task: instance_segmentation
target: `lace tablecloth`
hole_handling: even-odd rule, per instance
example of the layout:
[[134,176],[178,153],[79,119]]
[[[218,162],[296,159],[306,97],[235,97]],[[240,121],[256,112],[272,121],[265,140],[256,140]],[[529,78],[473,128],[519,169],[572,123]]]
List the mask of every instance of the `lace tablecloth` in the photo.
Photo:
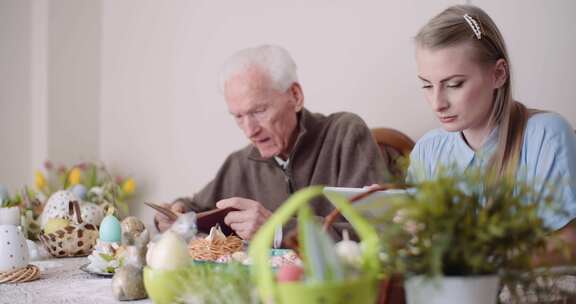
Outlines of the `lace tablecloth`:
[[[119,301],[114,298],[111,285],[112,279],[110,278],[93,275],[80,270],[80,266],[88,261],[84,258],[63,258],[32,262],[42,269],[40,279],[31,282],[12,284],[0,284],[0,304],[41,303],[93,303],[98,304],[117,303],[132,304],[153,303],[148,299],[133,301]],[[555,283],[556,287],[572,294],[576,289],[576,276],[566,276]],[[576,303],[576,299],[571,297],[565,298],[552,297],[553,299],[544,303]],[[505,289],[500,296],[501,303],[514,303],[509,298],[509,293]],[[541,302],[527,299],[523,303],[537,303]]]
[[112,279],[107,277],[103,277],[83,272],[79,267],[87,262],[87,257],[80,258],[62,258],[31,262],[41,268],[41,275],[39,279],[31,282],[12,284],[0,284],[0,304],[39,303],[96,303],[100,304],[113,303],[153,303],[148,299],[128,302],[116,300],[112,293]]

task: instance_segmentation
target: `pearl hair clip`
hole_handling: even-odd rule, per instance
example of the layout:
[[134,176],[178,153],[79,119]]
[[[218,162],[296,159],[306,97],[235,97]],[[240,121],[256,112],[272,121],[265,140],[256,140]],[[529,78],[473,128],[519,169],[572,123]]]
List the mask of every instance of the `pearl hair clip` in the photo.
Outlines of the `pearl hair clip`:
[[467,22],[473,31],[477,39],[480,40],[482,35],[479,24],[478,23],[474,18],[467,14],[466,13],[463,17]]

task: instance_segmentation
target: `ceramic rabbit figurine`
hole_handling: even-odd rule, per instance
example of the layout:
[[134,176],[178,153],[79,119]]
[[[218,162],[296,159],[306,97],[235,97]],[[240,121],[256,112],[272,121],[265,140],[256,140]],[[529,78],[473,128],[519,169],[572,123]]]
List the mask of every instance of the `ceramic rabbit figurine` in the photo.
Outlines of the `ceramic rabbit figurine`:
[[144,228],[141,233],[134,233],[130,231],[123,231],[122,238],[122,242],[126,249],[124,256],[124,264],[121,268],[117,269],[113,277],[112,284],[113,293],[116,298],[121,301],[128,300],[135,300],[148,297],[143,282],[143,268],[145,264],[145,260],[147,245],[150,239],[148,230]]

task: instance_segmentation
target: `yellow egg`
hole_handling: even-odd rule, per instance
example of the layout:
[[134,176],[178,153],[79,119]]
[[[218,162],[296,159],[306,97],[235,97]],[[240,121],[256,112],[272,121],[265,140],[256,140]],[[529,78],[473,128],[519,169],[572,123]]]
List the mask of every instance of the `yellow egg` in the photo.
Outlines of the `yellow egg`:
[[49,234],[61,229],[62,229],[69,225],[69,220],[60,218],[53,218],[49,219],[44,227],[44,233]]
[[162,235],[160,240],[150,248],[151,251],[149,256],[148,263],[152,269],[173,270],[190,264],[191,258],[188,253],[185,241],[177,234],[171,231],[167,231]]

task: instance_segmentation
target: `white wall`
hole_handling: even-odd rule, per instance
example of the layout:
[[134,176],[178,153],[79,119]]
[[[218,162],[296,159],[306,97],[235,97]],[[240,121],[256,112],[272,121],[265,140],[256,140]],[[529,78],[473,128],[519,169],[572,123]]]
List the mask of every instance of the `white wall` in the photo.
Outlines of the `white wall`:
[[31,101],[30,79],[31,75],[30,66],[30,45],[31,5],[30,1],[10,0],[2,0],[0,4],[0,182],[13,191],[23,186],[25,182],[29,180],[31,173],[30,159],[31,147],[30,137],[31,127],[30,109]]
[[[297,62],[308,109],[321,112],[352,111],[361,115],[371,127],[382,126],[394,127],[417,139],[426,131],[438,125],[423,99],[415,73],[412,38],[420,26],[448,5],[466,1],[314,1],[296,0],[282,3],[259,0],[250,1],[116,0],[35,0],[48,2],[45,14],[47,27],[45,47],[46,81],[44,109],[47,136],[40,135],[42,128],[32,127],[32,136],[47,139],[45,156],[58,160],[102,159],[113,171],[134,176],[141,187],[133,211],[150,222],[152,212],[142,207],[141,201],[169,201],[179,195],[190,195],[210,180],[226,155],[248,143],[227,113],[223,99],[217,89],[217,74],[223,60],[236,50],[264,43],[274,43],[286,46]],[[529,105],[559,111],[576,127],[576,93],[570,86],[576,80],[575,71],[576,36],[571,33],[576,23],[569,13],[576,11],[576,2],[569,0],[551,2],[478,0],[471,2],[485,8],[504,32],[513,63],[516,97]],[[9,160],[0,159],[0,166],[20,162],[0,173],[2,179],[10,178],[10,185],[29,179],[31,174],[21,172],[24,167],[29,173],[35,166],[25,162],[26,157],[12,153]],[[8,7],[20,1],[0,0],[5,15],[14,16],[1,22],[27,23],[26,6]],[[0,117],[9,116],[7,111],[17,112],[27,118],[25,105],[8,105],[8,99],[2,95]],[[2,138],[17,144],[18,137],[4,128],[16,122],[0,122]],[[2,46],[0,62],[25,61],[24,55],[13,57]],[[0,33],[17,37],[21,32],[1,26]],[[25,76],[17,81],[24,89],[19,94],[26,95]],[[32,86],[32,96],[42,96],[42,90]],[[15,49],[30,51],[25,43]]]
[[[434,124],[426,108],[422,106],[416,86],[410,36],[418,29],[420,21],[453,1],[439,1],[434,4],[412,1],[398,1],[392,5],[376,1],[366,1],[362,6],[346,1],[315,1],[312,7],[309,1],[292,1],[279,6],[269,1],[235,2],[201,1],[112,1],[104,1],[103,9],[101,146],[101,157],[115,167],[129,170],[143,182],[143,197],[153,201],[168,201],[179,195],[190,195],[210,180],[227,154],[247,143],[226,110],[223,99],[217,89],[217,74],[224,59],[239,49],[264,43],[275,43],[285,46],[293,55],[298,65],[307,105],[312,110],[328,113],[336,111],[355,111],[364,117],[371,126],[394,126],[416,137]],[[406,124],[406,119],[422,123]],[[149,209],[138,215],[150,214]]]
[[47,109],[48,123],[48,153],[47,158],[55,162],[72,164],[86,160],[97,160],[99,150],[100,78],[100,66],[101,14],[100,9],[101,5],[98,1],[86,0],[52,0],[47,10],[48,41],[47,48],[47,100],[49,105]]
[[514,1],[478,0],[472,2],[480,5],[488,12],[501,29],[505,38],[512,63],[514,91],[515,98],[532,107],[550,110],[559,112],[570,121],[576,129],[576,92],[575,88],[576,74],[576,20],[574,16],[576,9],[576,1],[568,0],[546,1],[532,0]]

